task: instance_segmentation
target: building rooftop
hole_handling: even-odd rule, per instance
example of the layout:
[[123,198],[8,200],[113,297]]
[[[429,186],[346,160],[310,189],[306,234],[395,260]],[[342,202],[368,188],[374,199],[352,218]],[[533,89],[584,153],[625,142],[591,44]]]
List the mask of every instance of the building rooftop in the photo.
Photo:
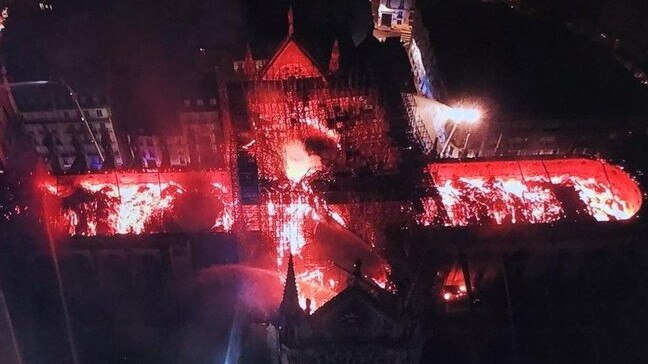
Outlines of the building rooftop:
[[[67,91],[63,86],[55,85],[26,85],[12,88],[12,93],[18,109],[21,112],[31,112],[76,109],[73,101]],[[108,107],[108,103],[107,98],[103,95],[87,95],[81,94],[77,97],[82,108],[99,108]]]

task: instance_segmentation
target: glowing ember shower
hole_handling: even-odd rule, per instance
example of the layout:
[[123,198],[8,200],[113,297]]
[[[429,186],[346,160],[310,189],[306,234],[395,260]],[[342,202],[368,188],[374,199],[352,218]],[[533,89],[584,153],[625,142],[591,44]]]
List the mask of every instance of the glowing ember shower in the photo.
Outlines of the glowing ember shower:
[[636,214],[642,204],[642,195],[637,185],[630,176],[617,167],[602,161],[583,159],[499,161],[462,163],[439,163],[428,166],[428,170],[433,178],[437,195],[423,199],[424,212],[419,216],[419,222],[426,225],[467,226],[465,225],[520,223],[548,223],[562,219],[607,221],[629,219]]

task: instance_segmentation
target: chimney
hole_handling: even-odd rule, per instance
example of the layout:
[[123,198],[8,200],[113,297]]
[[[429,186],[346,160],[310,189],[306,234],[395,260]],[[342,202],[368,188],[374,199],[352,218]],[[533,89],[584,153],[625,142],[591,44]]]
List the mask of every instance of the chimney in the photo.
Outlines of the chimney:
[[287,15],[288,19],[288,37],[292,37],[294,32],[294,22],[292,4],[289,8]]
[[329,73],[332,74],[336,73],[339,69],[339,59],[340,55],[339,50],[339,43],[337,39],[334,42],[329,63]]
[[246,48],[246,52],[243,67],[244,74],[249,78],[247,79],[254,79],[256,75],[256,68],[255,64],[251,50],[250,44],[248,43]]

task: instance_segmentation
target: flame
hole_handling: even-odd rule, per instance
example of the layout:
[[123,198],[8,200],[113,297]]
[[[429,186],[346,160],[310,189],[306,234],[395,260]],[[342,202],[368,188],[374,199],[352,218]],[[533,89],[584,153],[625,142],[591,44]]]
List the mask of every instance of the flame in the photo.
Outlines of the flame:
[[[124,234],[137,234],[163,232],[168,230],[165,225],[165,220],[171,216],[174,205],[178,198],[186,192],[185,188],[176,182],[142,183],[129,183],[121,184],[90,181],[82,181],[73,191],[71,195],[65,196],[64,192],[52,184],[44,184],[44,190],[62,200],[62,219],[58,219],[57,223],[63,225],[69,235],[90,236]],[[216,218],[212,226],[212,230],[229,231],[233,224],[232,206],[231,202],[225,202],[225,208]],[[214,190],[225,201],[228,189],[220,183],[211,183]]]
[[[266,207],[269,223],[275,233],[274,239],[277,243],[277,264],[281,266],[288,252],[298,256],[307,243],[309,233],[314,231],[320,221],[331,220],[345,226],[345,222],[341,215],[335,211],[322,199],[313,192],[309,185],[302,183],[294,186],[286,191],[277,191],[268,195],[268,200]],[[288,201],[282,203],[283,199]]]
[[[472,164],[440,164],[433,167],[435,186],[439,196],[422,199],[423,210],[418,217],[418,222],[423,225],[466,226],[493,222],[497,224],[514,223],[548,223],[566,218],[587,217],[597,221],[627,220],[636,214],[641,204],[641,194],[635,182],[618,168],[599,161],[578,159],[574,160],[522,161],[511,167],[510,162],[479,162]],[[542,174],[528,173],[535,169]]]
[[[304,308],[307,296],[311,301],[311,309],[321,306],[343,288],[342,282],[347,275],[331,262],[331,257],[312,257],[325,251],[314,238],[318,226],[323,223],[344,227],[348,222],[341,213],[325,203],[324,199],[309,186],[310,177],[316,174],[325,174],[331,166],[347,170],[363,164],[383,171],[395,171],[399,160],[397,152],[388,135],[389,126],[377,101],[378,95],[371,92],[333,87],[313,88],[303,93],[299,87],[284,86],[275,88],[255,87],[248,92],[248,104],[250,111],[254,116],[254,144],[245,151],[255,157],[258,164],[260,178],[270,184],[263,192],[261,228],[266,239],[276,247],[276,266],[280,274],[284,273],[288,252],[293,253],[300,302]],[[343,156],[338,153],[343,146],[356,151],[353,155]],[[386,282],[386,277],[370,277],[381,283]]]
[[305,177],[322,169],[321,157],[313,154],[309,154],[306,150],[304,143],[298,140],[294,140],[287,142],[284,146],[284,165],[286,177],[293,182],[299,182]]
[[332,129],[328,129],[322,121],[318,118],[304,117],[303,122],[307,125],[313,128],[317,132],[321,133],[329,139],[335,142],[339,148],[340,137],[339,133]]
[[[332,261],[310,255],[305,252],[307,245],[312,253],[313,249],[317,250],[318,242],[313,240],[313,235],[319,224],[325,222],[338,224],[345,226],[346,222],[340,213],[330,206],[304,182],[296,184],[289,184],[268,193],[265,209],[270,227],[270,239],[276,242],[276,255],[277,269],[283,275],[288,254],[292,254],[294,258],[299,300],[301,307],[306,309],[306,298],[310,299],[311,303],[310,307],[311,311],[316,309],[336,295],[344,287],[341,283],[348,274],[334,265]],[[370,277],[377,285],[386,286],[388,281],[385,275],[380,277]]]
[[[458,226],[464,226],[474,223],[484,223],[488,221],[493,221],[497,224],[526,222],[535,223],[546,223],[560,219],[562,212],[560,204],[547,186],[541,183],[524,183],[513,179],[504,179],[496,178],[488,180],[481,178],[462,178],[454,180],[447,180],[438,190],[449,220],[445,225]],[[423,207],[430,208],[435,203],[427,201]],[[425,215],[437,215],[429,211]],[[438,208],[435,204],[432,208]]]
[[608,183],[602,182],[592,178],[582,178],[573,176],[561,175],[563,176],[551,177],[552,183],[571,187],[578,192],[580,199],[587,207],[587,213],[593,217],[598,221],[623,220],[630,219],[637,211],[629,206],[628,202],[621,199],[611,191]]

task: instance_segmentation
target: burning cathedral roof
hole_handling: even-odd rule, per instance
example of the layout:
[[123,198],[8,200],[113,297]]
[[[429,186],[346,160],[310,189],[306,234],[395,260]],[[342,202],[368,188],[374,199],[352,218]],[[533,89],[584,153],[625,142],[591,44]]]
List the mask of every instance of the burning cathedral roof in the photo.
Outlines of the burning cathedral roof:
[[[271,247],[264,269],[273,269],[283,276],[289,256],[294,257],[294,270],[301,307],[309,297],[315,310],[341,291],[346,274],[340,267],[349,267],[349,259],[363,258],[368,278],[379,287],[390,289],[389,267],[380,255],[380,239],[376,238],[387,225],[402,221],[417,222],[421,225],[444,227],[498,224],[545,224],[560,220],[572,221],[585,220],[596,221],[631,220],[642,206],[642,194],[636,182],[620,168],[604,161],[580,158],[558,159],[482,160],[432,163],[425,170],[429,183],[424,197],[417,191],[399,201],[364,201],[351,199],[334,205],[313,182],[317,179],[335,178],[337,172],[353,175],[360,171],[370,177],[398,174],[404,158],[379,93],[375,88],[357,87],[350,83],[333,87],[325,81],[323,72],[290,34],[250,87],[242,89],[240,104],[245,110],[248,140],[227,153],[242,153],[254,160],[258,181],[258,200],[244,205],[238,198],[238,171],[232,163],[223,171],[163,172],[159,171],[137,172],[132,171],[57,177],[44,182],[43,187],[48,203],[49,221],[62,236],[105,236],[175,232],[222,232],[245,230],[259,231],[260,240],[254,248]],[[323,79],[319,82],[301,82],[312,79]],[[421,209],[411,208],[420,201]]]

